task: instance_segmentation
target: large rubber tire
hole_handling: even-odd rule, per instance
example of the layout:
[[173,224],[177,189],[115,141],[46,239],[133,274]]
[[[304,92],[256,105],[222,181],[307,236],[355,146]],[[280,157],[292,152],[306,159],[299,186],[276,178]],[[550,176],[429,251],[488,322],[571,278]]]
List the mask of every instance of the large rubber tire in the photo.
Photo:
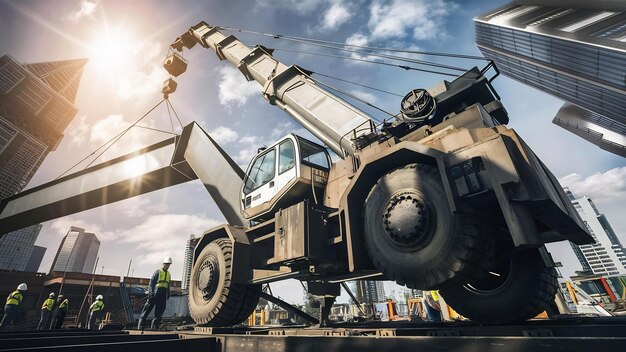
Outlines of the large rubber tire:
[[489,274],[474,283],[462,285],[448,285],[440,290],[440,294],[452,308],[465,317],[481,324],[499,324],[523,321],[534,317],[552,305],[558,288],[557,275],[554,268],[546,266],[538,250],[526,250],[496,265]]
[[191,275],[189,289],[189,309],[192,317],[196,323],[207,326],[231,326],[243,322],[254,310],[258,303],[261,291],[261,285],[248,285],[232,283],[231,279],[232,257],[232,242],[224,237],[213,241],[204,247],[194,264]]
[[387,279],[394,280],[399,284],[418,289],[434,289],[451,280],[466,282],[479,278],[485,274],[485,264],[493,257],[494,247],[487,244],[492,243],[493,234],[482,226],[480,218],[469,214],[455,215],[451,213],[438,169],[430,165],[418,164],[410,164],[392,171],[380,178],[369,194],[365,202],[364,217],[364,234],[367,250],[375,267],[383,273]]

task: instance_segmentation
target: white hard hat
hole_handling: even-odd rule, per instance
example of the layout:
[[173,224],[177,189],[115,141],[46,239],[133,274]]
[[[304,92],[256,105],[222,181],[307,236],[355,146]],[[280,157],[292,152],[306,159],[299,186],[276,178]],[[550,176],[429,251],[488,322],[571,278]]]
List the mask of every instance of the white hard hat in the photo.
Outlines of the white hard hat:
[[163,263],[166,264],[171,264],[172,262],[172,258],[169,256],[168,256],[164,258]]
[[17,290],[24,291],[26,291],[28,288],[26,283],[20,283],[17,288]]
[[55,293],[53,292],[52,291],[49,295],[50,298],[54,298],[55,297]]
[[102,300],[103,298],[103,296],[102,295],[98,295],[96,298],[96,300]]

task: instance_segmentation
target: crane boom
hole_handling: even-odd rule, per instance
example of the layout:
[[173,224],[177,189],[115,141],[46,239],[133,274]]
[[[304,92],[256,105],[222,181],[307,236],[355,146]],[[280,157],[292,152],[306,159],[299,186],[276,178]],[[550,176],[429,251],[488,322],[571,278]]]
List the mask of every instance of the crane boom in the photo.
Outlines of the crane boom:
[[[162,141],[140,150],[94,166],[22,192],[3,200],[0,204],[0,236],[7,232],[115,202],[196,179],[200,179],[230,225],[242,226],[246,223],[239,211],[239,194],[244,174],[241,169],[197,123],[192,123],[184,127],[180,136]],[[138,166],[143,169],[141,174],[129,172]]]
[[250,48],[233,36],[227,36],[220,32],[220,28],[201,22],[177,39],[171,46],[181,52],[183,46],[190,48],[199,43],[204,47],[215,51],[219,59],[229,61],[238,68],[249,81],[256,80],[262,87],[263,96],[271,103],[278,106],[290,115],[303,126],[327,145],[342,158],[354,152],[353,138],[370,133],[372,121],[369,116],[338,97],[322,88],[311,79],[309,72],[295,65],[288,66],[275,59],[272,55],[272,50],[261,46]]

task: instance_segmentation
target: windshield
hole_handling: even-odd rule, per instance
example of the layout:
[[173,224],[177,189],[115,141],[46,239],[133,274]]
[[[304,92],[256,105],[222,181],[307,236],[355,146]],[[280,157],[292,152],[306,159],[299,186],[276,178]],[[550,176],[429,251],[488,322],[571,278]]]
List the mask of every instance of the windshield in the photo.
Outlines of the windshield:
[[303,164],[322,169],[327,170],[329,169],[329,162],[327,154],[323,147],[315,144],[299,137],[298,139],[300,146],[301,159]]
[[244,193],[247,194],[265,184],[274,178],[275,170],[275,149],[272,150],[258,157],[254,162],[249,170],[249,175],[247,175],[246,182],[244,188]]

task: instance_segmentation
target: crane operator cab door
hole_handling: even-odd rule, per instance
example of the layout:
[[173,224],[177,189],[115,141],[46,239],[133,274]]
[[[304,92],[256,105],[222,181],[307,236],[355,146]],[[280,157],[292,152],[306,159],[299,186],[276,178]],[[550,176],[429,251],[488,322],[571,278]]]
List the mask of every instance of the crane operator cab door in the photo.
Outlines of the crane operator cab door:
[[298,136],[290,134],[273,145],[262,151],[251,161],[246,173],[242,190],[242,214],[247,220],[261,222],[273,218],[275,212],[279,210],[300,202],[306,199],[312,202],[318,201],[322,203],[323,191],[327,182],[330,165],[330,156],[324,147]]

